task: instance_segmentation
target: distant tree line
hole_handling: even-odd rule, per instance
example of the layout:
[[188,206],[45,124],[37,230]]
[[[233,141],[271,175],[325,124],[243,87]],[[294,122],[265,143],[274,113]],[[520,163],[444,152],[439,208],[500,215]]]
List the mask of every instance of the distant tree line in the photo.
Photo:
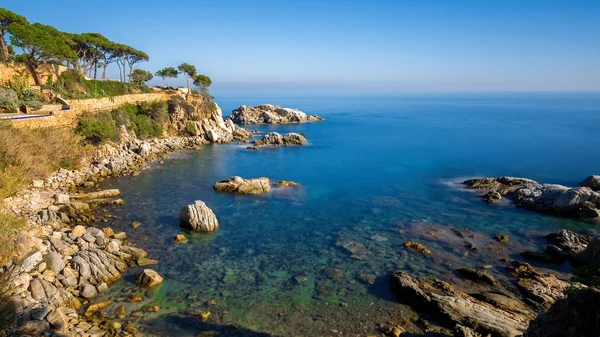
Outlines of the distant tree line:
[[[115,42],[98,33],[84,33],[78,34],[62,32],[51,26],[38,23],[29,24],[27,18],[0,7],[0,61],[9,61],[24,62],[30,70],[36,83],[41,84],[39,69],[41,65],[47,63],[62,64],[73,68],[91,78],[98,79],[98,70],[102,71],[101,79],[106,80],[107,68],[110,64],[115,64],[119,67],[120,80],[140,85],[152,79],[152,73],[141,69],[135,69],[138,64],[149,60],[149,56],[145,53],[127,45]],[[212,83],[208,76],[198,74],[194,65],[183,63],[176,68],[168,67],[157,71],[155,75],[162,78],[168,87],[170,79],[177,78],[180,73],[185,77],[188,90],[190,93],[190,81],[202,95],[208,95],[208,88]],[[16,53],[15,47],[20,50],[20,54]]]

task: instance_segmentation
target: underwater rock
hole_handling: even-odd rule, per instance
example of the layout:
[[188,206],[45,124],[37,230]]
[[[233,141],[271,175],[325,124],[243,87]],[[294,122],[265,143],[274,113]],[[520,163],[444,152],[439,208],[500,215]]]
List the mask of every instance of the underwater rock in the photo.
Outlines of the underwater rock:
[[412,241],[408,241],[404,243],[404,247],[414,249],[422,253],[423,254],[431,254],[431,250],[428,249],[428,248],[421,244],[417,242]]
[[329,267],[325,269],[325,274],[329,277],[334,279],[338,279],[342,277],[343,275],[343,270],[339,268],[335,267]]
[[336,242],[336,246],[341,247],[346,251],[351,254],[351,257],[358,260],[364,260],[368,258],[372,253],[362,244],[358,242],[350,240],[343,239]]
[[187,238],[183,235],[179,234],[174,237],[174,241],[177,243],[182,243],[187,241]]
[[371,285],[375,283],[376,278],[375,275],[368,274],[364,273],[361,273],[359,276],[359,281],[360,279],[363,283]]
[[180,212],[179,216],[180,226],[198,232],[211,232],[217,230],[219,225],[216,217],[212,210],[206,206],[204,202],[197,200],[192,204],[185,206]]
[[238,176],[233,176],[226,180],[223,180],[214,184],[213,187],[215,191],[220,192],[226,193],[247,194],[260,194],[269,192],[271,190],[270,183],[270,179],[263,177],[260,178],[244,179]]
[[503,234],[499,234],[495,236],[495,238],[496,240],[501,243],[505,243],[509,242],[510,238],[509,235]]
[[163,282],[163,277],[162,277],[155,271],[151,269],[145,269],[137,276],[136,281],[136,285],[143,288],[149,288],[157,285]]
[[275,182],[272,184],[276,187],[298,187],[301,185],[297,183],[292,181],[288,181],[282,180],[284,181]]
[[437,315],[445,321],[448,325],[453,326],[459,324],[486,335],[490,332],[493,336],[510,337],[520,336],[526,328],[529,319],[518,313],[512,312],[498,308],[486,302],[481,301],[463,292],[456,289],[450,284],[434,278],[416,278],[403,271],[397,271],[391,276],[390,281],[393,290],[398,299],[421,310]]

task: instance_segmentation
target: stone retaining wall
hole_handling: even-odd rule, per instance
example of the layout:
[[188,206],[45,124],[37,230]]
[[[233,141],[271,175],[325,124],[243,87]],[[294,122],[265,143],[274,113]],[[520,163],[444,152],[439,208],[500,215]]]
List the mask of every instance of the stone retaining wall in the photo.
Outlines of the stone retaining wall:
[[145,102],[166,101],[170,99],[171,95],[166,93],[148,93],[146,94],[135,94],[110,97],[89,99],[69,100],[70,110],[63,110],[55,112],[53,115],[46,117],[16,120],[13,120],[13,126],[20,128],[62,127],[75,127],[77,120],[82,113],[86,111],[95,112],[113,110],[125,104],[134,104],[140,102]]

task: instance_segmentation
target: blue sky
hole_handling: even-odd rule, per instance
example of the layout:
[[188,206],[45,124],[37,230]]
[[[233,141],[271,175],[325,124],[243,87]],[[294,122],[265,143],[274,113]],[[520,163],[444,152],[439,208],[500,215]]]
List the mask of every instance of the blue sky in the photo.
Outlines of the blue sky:
[[[481,0],[477,1],[385,1],[328,1],[224,0],[204,1],[124,0],[84,1],[77,0],[43,1],[2,0],[2,6],[25,16],[32,22],[42,22],[67,32],[99,32],[115,41],[131,45],[148,53],[152,59],[139,67],[152,71],[184,62],[195,64],[199,71],[212,77],[215,92],[346,92],[495,91],[600,90],[600,1],[510,1]],[[117,75],[116,65],[110,73]]]

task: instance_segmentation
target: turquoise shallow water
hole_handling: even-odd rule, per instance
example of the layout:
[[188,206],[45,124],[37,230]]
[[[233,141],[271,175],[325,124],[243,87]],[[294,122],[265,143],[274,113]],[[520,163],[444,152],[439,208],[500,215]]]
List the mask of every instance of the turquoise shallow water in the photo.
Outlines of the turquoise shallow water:
[[[494,265],[501,257],[517,257],[522,250],[544,248],[543,235],[562,227],[588,233],[598,233],[593,225],[516,209],[509,204],[487,205],[475,194],[457,187],[455,182],[474,176],[521,176],[545,182],[575,185],[588,175],[600,173],[600,138],[597,133],[600,122],[600,94],[587,93],[559,94],[475,94],[415,95],[399,97],[221,97],[217,99],[225,114],[240,105],[271,103],[325,116],[326,122],[279,126],[250,126],[262,132],[304,132],[310,143],[305,147],[265,148],[257,152],[246,151],[244,144],[210,145],[201,150],[178,152],[137,176],[109,179],[103,187],[120,188],[127,205],[106,210],[120,219],[108,224],[117,230],[123,230],[160,263],[152,267],[167,279],[163,285],[146,293],[144,303],[127,303],[128,311],[152,304],[160,304],[161,310],[137,321],[146,332],[177,336],[196,336],[200,331],[226,329],[230,323],[241,329],[238,334],[264,333],[280,336],[330,336],[332,328],[344,335],[367,335],[375,332],[379,324],[415,321],[415,313],[395,301],[388,291],[387,278],[393,270],[404,269],[419,275],[440,277],[461,284],[453,270],[462,266]],[[176,246],[171,238],[181,232],[176,218],[181,207],[198,199],[207,203],[217,215],[221,227],[215,235],[187,234],[190,242]],[[302,184],[302,188],[280,188],[265,196],[236,196],[213,193],[212,184],[233,175],[252,177],[266,176],[274,180],[292,180]],[[118,300],[134,292],[133,271],[104,296]],[[417,239],[433,251],[428,257],[404,248],[403,242]],[[509,233],[511,242],[499,251],[492,237],[498,233]],[[209,310],[212,316],[203,321],[193,315]],[[129,223],[141,220],[142,226],[134,230]],[[469,242],[480,248],[475,253],[466,247]],[[570,271],[567,264],[557,270]],[[364,281],[375,276],[374,284]]]

